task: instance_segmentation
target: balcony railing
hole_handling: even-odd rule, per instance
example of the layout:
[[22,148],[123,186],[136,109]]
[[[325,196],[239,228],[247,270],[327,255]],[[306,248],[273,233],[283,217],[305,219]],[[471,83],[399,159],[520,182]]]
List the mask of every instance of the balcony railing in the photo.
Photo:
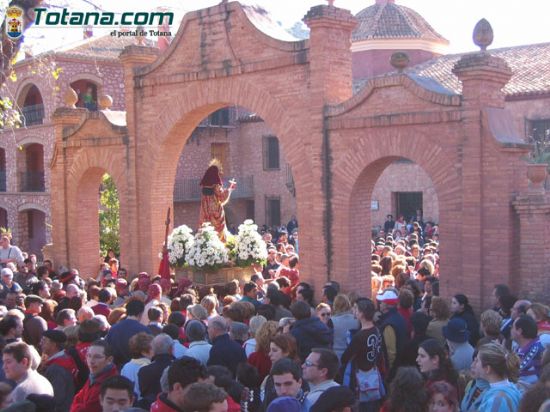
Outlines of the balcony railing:
[[29,171],[20,173],[20,192],[45,192],[45,178],[44,172],[36,172]]
[[1,170],[0,173],[0,192],[6,192],[7,188],[6,181],[7,175],[5,170]]
[[[174,202],[186,202],[199,201],[201,193],[200,182],[201,179],[181,179],[176,181],[174,189]],[[232,199],[241,199],[252,198],[254,195],[254,187],[253,176],[236,177],[237,185],[231,196]],[[228,181],[224,179],[224,187],[228,186]]]
[[38,104],[36,105],[31,105],[23,107],[21,111],[24,118],[25,125],[28,126],[35,125],[43,123],[44,113],[44,104]]

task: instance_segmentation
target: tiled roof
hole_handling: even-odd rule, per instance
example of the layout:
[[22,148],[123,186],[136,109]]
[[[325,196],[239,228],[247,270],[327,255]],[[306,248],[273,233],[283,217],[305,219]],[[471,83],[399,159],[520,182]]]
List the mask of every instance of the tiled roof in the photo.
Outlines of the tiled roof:
[[429,23],[419,14],[412,9],[389,2],[381,2],[364,9],[357,14],[358,24],[352,35],[352,41],[358,41],[372,39],[387,39],[408,38],[429,40],[444,43],[448,43],[448,41],[433,29]]
[[[126,36],[118,37],[107,35],[99,37],[93,37],[72,45],[65,46],[61,48],[54,50],[55,54],[59,56],[82,58],[116,60],[125,47],[127,46],[136,44],[136,36]],[[156,42],[147,38],[145,44],[148,46],[155,46]]]
[[[508,96],[515,96],[550,93],[550,43],[543,43],[488,50],[491,55],[504,59],[512,70],[513,76],[504,89],[504,93]],[[457,94],[461,94],[462,86],[458,79],[452,72],[453,65],[465,54],[453,54],[439,57],[409,68],[404,71],[412,77],[428,78],[436,81],[440,86]]]

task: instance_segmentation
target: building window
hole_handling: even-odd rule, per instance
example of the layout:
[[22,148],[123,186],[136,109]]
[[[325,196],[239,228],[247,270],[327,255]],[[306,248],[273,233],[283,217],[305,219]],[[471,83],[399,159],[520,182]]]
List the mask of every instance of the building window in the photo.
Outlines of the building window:
[[266,197],[266,222],[269,227],[280,226],[281,224],[281,202],[280,197]]
[[230,124],[230,112],[229,108],[224,108],[215,112],[210,115],[210,125],[215,126],[229,126]]
[[279,144],[277,136],[263,136],[263,160],[264,170],[279,170],[280,168]]
[[211,143],[211,159],[216,159],[220,162],[222,169],[224,175],[228,177],[231,172],[230,168],[229,155],[229,143]]
[[528,142],[533,144],[534,157],[539,160],[542,160],[543,156],[546,157],[550,152],[550,119],[540,119],[538,120],[528,120],[526,123],[526,133]]

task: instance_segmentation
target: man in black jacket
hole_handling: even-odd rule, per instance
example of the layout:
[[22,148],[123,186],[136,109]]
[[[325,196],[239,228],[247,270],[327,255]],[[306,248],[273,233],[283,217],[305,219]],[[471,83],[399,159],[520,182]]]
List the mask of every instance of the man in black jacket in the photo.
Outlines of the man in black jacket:
[[236,370],[239,363],[248,361],[247,360],[245,352],[241,345],[230,338],[226,321],[223,317],[217,316],[210,320],[208,324],[208,333],[212,346],[207,366],[218,365],[225,366],[232,372],[233,376],[236,376]]
[[306,303],[302,301],[297,301],[291,305],[291,311],[293,316],[296,320],[292,326],[290,332],[296,339],[298,346],[298,355],[303,363],[313,348],[329,348],[332,342],[332,331],[317,317],[312,317],[310,306]]

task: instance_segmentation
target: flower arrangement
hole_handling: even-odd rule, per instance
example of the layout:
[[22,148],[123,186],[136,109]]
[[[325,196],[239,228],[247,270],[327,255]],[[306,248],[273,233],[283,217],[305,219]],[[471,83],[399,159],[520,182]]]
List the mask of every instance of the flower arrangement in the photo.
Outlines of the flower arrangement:
[[193,243],[186,253],[186,261],[189,266],[195,269],[208,270],[216,270],[229,264],[229,257],[227,248],[219,238],[217,233],[214,228],[210,223],[204,223],[195,235]]
[[242,267],[248,267],[254,263],[265,264],[267,259],[267,249],[266,245],[258,231],[257,225],[251,220],[247,219],[240,225],[238,234],[235,238],[236,245],[232,252],[237,266]]
[[194,239],[191,229],[185,224],[174,229],[168,237],[168,242],[167,246],[168,250],[169,261],[172,266],[183,267],[186,263],[186,255],[193,245]]

